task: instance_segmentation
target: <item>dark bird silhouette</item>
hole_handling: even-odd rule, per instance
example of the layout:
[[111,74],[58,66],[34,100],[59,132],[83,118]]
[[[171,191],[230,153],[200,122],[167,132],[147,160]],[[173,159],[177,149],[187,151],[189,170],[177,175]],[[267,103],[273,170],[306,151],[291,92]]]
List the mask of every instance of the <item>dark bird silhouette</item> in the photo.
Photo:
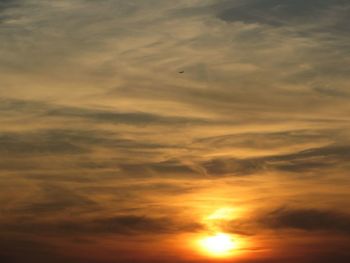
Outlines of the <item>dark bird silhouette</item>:
[[183,70],[178,72],[181,74],[185,73],[184,72]]

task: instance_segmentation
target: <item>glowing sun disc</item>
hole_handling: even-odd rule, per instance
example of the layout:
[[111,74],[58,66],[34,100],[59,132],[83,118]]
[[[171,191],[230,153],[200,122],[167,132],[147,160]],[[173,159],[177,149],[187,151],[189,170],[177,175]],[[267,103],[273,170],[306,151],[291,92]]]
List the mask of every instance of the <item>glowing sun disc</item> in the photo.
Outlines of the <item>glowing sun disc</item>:
[[219,257],[224,257],[230,255],[230,254],[236,247],[234,240],[232,240],[231,236],[227,234],[221,233],[216,234],[216,235],[204,238],[199,241],[200,247],[207,253],[212,256]]

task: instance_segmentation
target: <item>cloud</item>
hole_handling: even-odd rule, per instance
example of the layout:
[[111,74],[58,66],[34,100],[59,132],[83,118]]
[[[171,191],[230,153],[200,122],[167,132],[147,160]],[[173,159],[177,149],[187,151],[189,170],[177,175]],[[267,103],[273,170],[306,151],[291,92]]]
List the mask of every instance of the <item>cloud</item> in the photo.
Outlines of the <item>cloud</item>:
[[79,119],[99,123],[122,124],[135,125],[139,126],[150,125],[201,125],[208,124],[211,122],[203,118],[197,118],[174,116],[161,115],[143,112],[120,112],[112,110],[108,111],[99,109],[65,106],[50,104],[44,102],[27,100],[5,99],[0,99],[1,104],[0,107],[0,112],[8,114],[23,114],[37,117],[56,118],[58,117],[63,118]]
[[2,225],[3,230],[7,232],[29,233],[37,235],[41,235],[68,236],[73,234],[82,236],[89,235],[154,235],[159,235],[192,232],[196,232],[202,229],[201,224],[194,222],[182,222],[171,218],[133,215],[119,215],[110,217],[76,221],[68,220],[57,220],[52,223],[34,221],[6,223]]
[[0,11],[4,11],[3,10],[12,6],[17,2],[19,1],[15,0],[0,0]]
[[11,154],[19,155],[28,154],[48,154],[52,153],[59,154],[74,154],[86,152],[85,147],[81,147],[69,138],[69,132],[61,131],[55,131],[45,131],[22,133],[4,133],[0,134],[0,142],[2,146],[0,152],[0,153],[4,155]]
[[250,133],[228,134],[217,136],[208,137],[195,140],[195,143],[201,144],[207,147],[225,148],[254,149],[274,149],[291,147],[297,145],[304,146],[308,143],[321,143],[329,141],[330,133],[335,136],[337,131],[321,130],[293,130],[278,132],[258,132]]
[[307,231],[324,231],[335,232],[339,234],[343,234],[350,235],[350,216],[346,214],[339,213],[339,212],[316,209],[293,208],[283,207],[266,215],[262,220],[264,225],[270,228],[277,229],[297,229]]
[[[66,251],[91,255],[90,247],[100,258],[96,262],[128,262],[119,255],[124,253],[116,244],[122,244],[144,256],[143,262],[165,262],[177,252],[176,247],[171,247],[171,255],[152,259],[137,251],[151,241],[204,230],[191,216],[206,217],[203,213],[222,205],[232,205],[243,211],[264,206],[268,210],[292,199],[297,203],[333,204],[342,211],[296,208],[282,208],[266,214],[254,222],[242,214],[242,221],[228,222],[227,230],[239,235],[268,235],[269,240],[278,239],[282,231],[288,241],[290,229],[301,229],[300,239],[324,231],[348,234],[346,196],[346,186],[350,155],[348,124],[349,42],[349,2],[339,0],[280,0],[106,0],[102,1],[80,0],[16,0],[0,0],[0,80],[0,119],[2,130],[0,134],[1,203],[1,233],[8,233],[9,239],[19,236],[32,240],[47,238],[47,244],[62,246],[74,239],[70,245],[55,255],[43,248],[44,256],[40,256],[40,243],[33,246],[32,262],[79,262],[79,257],[74,260],[62,258]],[[23,262],[29,254],[21,240],[8,243],[0,238],[8,253],[0,251],[3,261]],[[341,242],[334,242],[327,259],[342,260]],[[267,262],[323,262],[305,257],[261,260]],[[278,246],[269,249],[267,244],[262,251],[270,251],[285,254]],[[91,246],[80,242],[94,238]],[[330,182],[333,190],[326,189]],[[316,220],[312,226],[308,220]]]
[[37,194],[36,201],[32,199],[30,202],[24,201],[10,212],[23,216],[32,216],[40,214],[58,214],[70,209],[76,211],[80,211],[81,213],[84,211],[95,211],[99,209],[98,204],[87,197],[74,191],[67,189],[67,188],[52,184],[46,182],[46,184],[42,184],[41,187],[40,192]]
[[140,175],[138,176],[153,175],[160,175],[163,177],[171,175],[178,174],[184,176],[193,175],[197,172],[191,168],[191,166],[182,163],[176,160],[167,160],[160,162],[139,163],[133,164],[132,163],[126,164],[122,164],[119,166],[122,170],[122,171],[135,176]]
[[1,24],[5,22],[9,19],[12,18],[6,14],[6,10],[14,7],[18,4],[18,0],[0,0],[0,24]]
[[13,99],[5,98],[1,98],[0,101],[1,102],[0,107],[0,111],[3,113],[8,113],[6,114],[13,113],[40,113],[44,112],[49,109],[49,106],[45,103],[36,101],[26,100]]
[[268,163],[269,161],[272,167],[274,167],[280,170],[300,172],[315,169],[321,169],[327,167],[335,167],[339,165],[344,164],[349,160],[350,156],[350,148],[347,144],[343,146],[337,145],[324,146],[326,147],[308,149],[297,153],[278,156],[266,158]]
[[227,160],[223,159],[213,159],[202,163],[202,165],[208,175],[218,176],[243,175],[253,174],[264,169],[264,162],[258,159],[254,160],[255,159],[244,159],[246,160],[230,159]]
[[[277,0],[250,0],[248,1],[227,1],[228,7],[232,2],[233,7],[227,9],[221,12],[218,17],[226,21],[239,21],[247,23],[258,23],[276,26],[298,25],[301,23],[307,24],[308,23],[319,23],[320,17],[326,21],[332,18],[336,10],[342,12],[349,7],[349,2],[342,0],[312,0],[307,2],[300,0],[287,0],[282,2]],[[333,21],[328,21],[335,25],[338,23],[342,23],[337,25],[339,29],[347,31],[347,28],[343,28],[345,21],[340,21],[337,20]],[[343,17],[341,16],[337,18],[343,19]]]
[[350,158],[350,146],[346,145],[342,146],[338,145],[331,145],[323,147],[308,149],[294,153],[268,156],[247,158],[244,159],[222,158],[213,159],[200,163],[209,175],[244,175],[255,174],[259,172],[275,170],[288,172],[301,173],[312,171],[319,171],[326,168],[336,168],[346,164]]
[[0,142],[2,146],[0,149],[0,154],[7,157],[26,155],[30,154],[32,156],[39,155],[82,154],[91,152],[98,148],[104,148],[116,151],[119,149],[124,149],[124,151],[153,149],[168,148],[176,148],[176,145],[168,145],[123,138],[123,135],[101,130],[65,129],[41,129],[37,130],[18,132],[4,132],[0,133]]
[[348,92],[329,87],[328,87],[319,86],[314,88],[315,91],[326,96],[335,97],[339,98],[348,99],[348,98],[350,94]]
[[271,230],[275,231],[275,233],[284,233],[297,230],[303,232],[296,235],[298,237],[304,238],[309,237],[319,237],[321,242],[326,242],[330,241],[326,239],[324,233],[328,233],[329,237],[341,237],[348,238],[350,234],[350,216],[348,212],[343,212],[339,210],[333,209],[299,207],[295,206],[283,206],[271,211],[257,212],[243,219],[239,218],[234,220],[228,220],[220,222],[220,226],[226,231],[230,233],[249,236],[264,235],[271,235]]
[[126,112],[124,113],[103,111],[99,110],[95,110],[67,108],[68,109],[62,109],[54,110],[47,112],[48,116],[53,116],[76,117],[99,122],[113,123],[116,124],[121,123],[135,125],[158,124],[165,124],[169,125],[173,124],[177,125],[186,124],[203,124],[207,121],[199,119],[194,119],[182,117],[170,116],[162,116],[154,114],[139,112]]

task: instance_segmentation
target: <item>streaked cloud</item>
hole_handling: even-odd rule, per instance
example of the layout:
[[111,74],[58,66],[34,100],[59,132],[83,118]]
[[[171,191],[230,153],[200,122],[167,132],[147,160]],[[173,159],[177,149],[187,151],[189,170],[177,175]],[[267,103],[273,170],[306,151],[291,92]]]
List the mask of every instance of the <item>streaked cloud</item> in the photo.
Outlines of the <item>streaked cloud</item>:
[[338,212],[313,209],[300,209],[302,208],[294,209],[283,208],[276,210],[268,215],[267,216],[264,221],[267,226],[275,228],[298,229],[308,231],[322,231],[339,232],[337,233],[348,235],[350,232],[349,216]]
[[349,203],[348,178],[350,152],[349,111],[349,3],[342,0],[284,0],[142,0],[61,0],[0,0],[0,155],[1,211],[0,228],[5,235],[0,240],[0,261],[9,262],[150,262],[206,262],[187,243],[196,235],[210,234],[214,230],[205,224],[205,218],[222,207],[230,207],[235,211],[233,218],[218,220],[215,230],[224,230],[247,242],[246,259],[237,257],[237,262],[348,262]]

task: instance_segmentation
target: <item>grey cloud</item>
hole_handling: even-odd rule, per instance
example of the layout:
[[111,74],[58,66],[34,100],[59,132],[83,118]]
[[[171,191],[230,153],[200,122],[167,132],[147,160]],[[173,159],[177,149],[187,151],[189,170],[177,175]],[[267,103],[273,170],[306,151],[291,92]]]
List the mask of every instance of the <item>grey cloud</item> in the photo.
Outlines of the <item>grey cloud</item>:
[[319,22],[319,18],[327,19],[327,15],[332,15],[327,12],[337,7],[344,9],[350,4],[345,0],[312,0],[308,1],[298,0],[287,0],[283,1],[275,0],[250,0],[246,1],[228,1],[224,3],[228,6],[234,6],[221,12],[218,17],[226,21],[240,21],[248,23],[261,23],[276,26],[286,25],[290,23],[296,24],[302,22]]
[[259,132],[251,133],[231,134],[219,136],[215,136],[194,140],[200,145],[204,145],[207,147],[213,147],[217,148],[226,147],[249,148],[256,149],[270,149],[278,147],[288,146],[301,144],[309,142],[319,142],[326,141],[330,136],[330,132],[334,136],[337,131],[321,130],[290,130],[292,131],[257,133]]
[[29,100],[25,100],[9,98],[0,98],[0,112],[3,114],[24,114],[22,113],[31,114],[35,114],[38,116],[40,116],[44,114],[55,106],[49,104],[41,101]]
[[[25,178],[33,181],[51,183],[63,182],[76,183],[94,183],[109,180],[116,177],[114,170],[117,170],[117,165],[107,164],[103,163],[99,164],[98,168],[94,167],[98,165],[93,163],[88,166],[83,164],[79,163],[75,166],[83,169],[88,167],[89,171],[67,171],[62,167],[62,171],[41,171],[43,170],[35,171],[36,166],[29,167],[23,168],[21,163],[17,163],[17,168],[13,166],[12,170],[18,171],[22,172],[18,176],[22,178]],[[96,171],[97,168],[104,169],[112,169],[109,173],[104,172],[104,170],[101,172]],[[2,164],[0,164],[0,167],[3,168]]]
[[212,159],[201,164],[208,175],[218,176],[243,175],[253,174],[258,171],[264,170],[265,166],[265,163],[259,159]]
[[[349,43],[348,39],[350,30],[348,19],[350,12],[350,3],[345,0],[312,0],[308,1],[298,0],[250,0],[246,1],[225,1],[217,5],[222,10],[217,13],[217,18],[229,22],[242,22],[248,24],[255,24],[255,28],[244,30],[234,38],[236,42],[245,44],[238,47],[242,50],[254,51],[256,54],[276,48],[281,48],[288,43],[295,43],[296,49],[291,56],[278,63],[290,72],[285,76],[280,85],[292,84],[297,80],[300,84],[313,87],[317,82],[319,86],[331,85],[334,92],[346,92],[346,85],[341,84],[340,78],[347,78],[348,62],[344,59],[348,53]],[[277,66],[275,72],[278,72],[278,65],[274,64],[280,54],[274,53],[268,60],[270,65]],[[304,63],[312,66],[308,69],[304,68],[298,70],[298,65]],[[309,89],[322,97],[327,94],[311,89]],[[331,79],[337,79],[337,84],[330,80],[325,76],[332,76]],[[232,26],[238,29],[241,25],[239,23]],[[295,97],[294,102],[299,100]],[[270,85],[274,83],[271,79]],[[248,50],[245,45],[249,46]],[[293,68],[289,67],[294,64]]]
[[113,235],[145,235],[149,234],[153,235],[190,232],[196,232],[203,228],[199,223],[193,222],[183,222],[172,219],[171,218],[133,215],[120,215],[118,216],[92,219],[88,221],[84,220],[76,221],[66,220],[49,223],[33,221],[10,223],[6,223],[0,227],[11,232],[16,232],[37,234],[44,235],[54,235],[56,236],[78,234],[83,236],[92,234],[99,235],[104,235],[108,234]]
[[350,95],[347,91],[341,90],[337,88],[326,87],[322,86],[318,86],[314,88],[315,91],[321,94],[326,96],[335,97],[339,98],[348,99]]
[[124,149],[128,150],[135,149],[152,149],[168,147],[177,147],[169,145],[168,146],[149,142],[140,142],[136,140],[126,139],[123,138],[118,134],[103,131],[83,130],[82,129],[76,130],[53,129],[51,130],[39,130],[24,132],[10,132],[0,133],[0,154],[7,155],[20,155],[29,154],[33,155],[44,154],[77,154],[86,153],[93,150],[94,147],[99,147],[112,149]]
[[289,230],[299,230],[309,232],[328,232],[337,235],[350,235],[350,215],[346,213],[335,210],[330,210],[319,208],[291,207],[286,206],[267,212],[260,212],[247,218],[221,222],[221,227],[227,232],[245,235],[256,235],[260,232],[266,230],[274,230],[278,231]]
[[143,216],[132,216],[121,216],[115,217],[99,220],[92,222],[92,228],[93,232],[107,232],[123,234],[163,234],[172,233],[191,232],[195,232],[201,229],[200,224],[196,223],[177,222],[171,219],[167,218],[155,218]]
[[305,150],[297,153],[285,155],[278,156],[267,158],[270,163],[277,168],[283,170],[288,170],[292,171],[297,170],[301,170],[299,171],[315,168],[319,165],[319,168],[326,167],[336,166],[341,163],[347,162],[350,158],[350,146],[346,145],[342,146],[337,145],[325,146],[327,147],[316,148]]
[[61,133],[57,131],[41,132],[23,133],[4,133],[0,134],[0,142],[1,146],[0,150],[0,154],[4,155],[13,154],[17,155],[30,154],[48,154],[53,153],[70,154],[74,154],[86,152],[85,148],[78,145],[73,141],[66,137],[64,132]]
[[18,1],[19,0],[0,0],[0,12],[6,9],[15,5]]
[[8,18],[4,12],[5,11],[10,8],[17,6],[18,2],[18,0],[0,0],[0,24]]
[[33,162],[29,160],[18,159],[14,159],[13,156],[9,157],[10,156],[5,157],[4,155],[5,155],[3,152],[3,158],[1,158],[0,163],[0,167],[2,171],[17,171],[25,172],[29,170],[34,169],[38,167],[38,164]]
[[350,159],[350,146],[330,145],[332,146],[327,146],[318,148],[314,148],[290,154],[241,159],[225,159],[225,158],[209,160],[201,164],[209,175],[246,175],[253,174],[259,171],[276,170],[291,172],[306,172],[315,170],[319,170],[323,168],[334,168],[340,165],[345,165]]
[[32,198],[29,202],[24,202],[20,205],[12,210],[15,214],[30,216],[35,216],[39,213],[59,213],[68,209],[73,209],[76,213],[84,211],[89,211],[98,209],[98,205],[87,197],[66,188],[56,185],[51,185],[48,183],[41,185],[41,191],[36,195],[41,198],[38,200],[34,200],[38,198]]
[[81,189],[85,192],[95,194],[100,192],[109,193],[114,193],[112,194],[119,193],[127,192],[129,193],[133,192],[140,193],[152,193],[170,195],[180,195],[186,193],[193,192],[194,189],[199,189],[198,185],[195,185],[183,183],[181,185],[177,184],[167,183],[149,183],[145,184],[139,183],[141,184],[132,184],[125,186],[88,186]]
[[291,208],[284,207],[276,210],[266,215],[262,220],[263,224],[270,228],[277,229],[298,229],[308,231],[328,231],[346,234],[350,234],[350,216],[346,214],[339,213],[339,212],[315,209]]
[[195,175],[196,173],[191,167],[180,162],[175,160],[166,160],[168,161],[156,162],[143,163],[131,164],[133,163],[125,164],[121,164],[120,167],[124,173],[130,174],[134,176],[142,176],[149,175],[147,176],[156,175],[160,175],[164,176],[176,174],[181,174],[186,176],[191,175]]
[[7,99],[1,99],[0,112],[14,114],[30,114],[37,117],[62,117],[76,119],[76,118],[89,121],[106,123],[117,124],[142,125],[176,125],[199,124],[204,124],[209,123],[206,119],[171,116],[164,116],[150,113],[140,112],[122,112],[94,109],[62,106],[53,104],[49,104],[38,101],[30,101]]
[[[188,167],[179,163],[169,161],[161,163],[149,161],[149,163],[139,163],[133,164],[134,160],[133,156],[136,154],[146,159],[150,159],[170,149],[179,147],[178,145],[159,143],[144,140],[124,138],[126,136],[120,134],[101,130],[67,129],[54,129],[44,130],[38,130],[18,132],[0,132],[0,155],[1,157],[0,166],[3,171],[15,171],[20,172],[28,179],[55,181],[74,181],[78,182],[84,180],[98,180],[92,175],[104,170],[114,171],[115,175],[120,174],[117,170],[121,170],[125,174],[136,176],[140,175],[145,176],[153,173],[193,173],[193,171]],[[97,157],[93,154],[98,151],[105,151],[109,153],[108,155]],[[83,175],[78,173],[77,169],[84,169]],[[39,158],[46,158],[45,161],[39,160]],[[105,178],[99,175],[99,179]]]
[[78,109],[70,108],[72,109],[53,110],[48,112],[48,116],[57,116],[74,117],[78,117],[92,120],[98,122],[103,122],[119,124],[117,123],[123,123],[135,125],[158,124],[175,124],[206,123],[206,120],[178,117],[166,116],[162,116],[154,114],[139,112],[135,112],[123,113],[102,111],[96,110],[97,111],[90,110]]
[[284,162],[278,163],[276,163],[272,165],[274,169],[282,171],[298,173],[298,172],[302,172],[319,171],[319,170],[328,168],[332,165],[328,162],[324,162],[321,160],[317,161],[308,160],[304,161],[294,161],[283,163]]

